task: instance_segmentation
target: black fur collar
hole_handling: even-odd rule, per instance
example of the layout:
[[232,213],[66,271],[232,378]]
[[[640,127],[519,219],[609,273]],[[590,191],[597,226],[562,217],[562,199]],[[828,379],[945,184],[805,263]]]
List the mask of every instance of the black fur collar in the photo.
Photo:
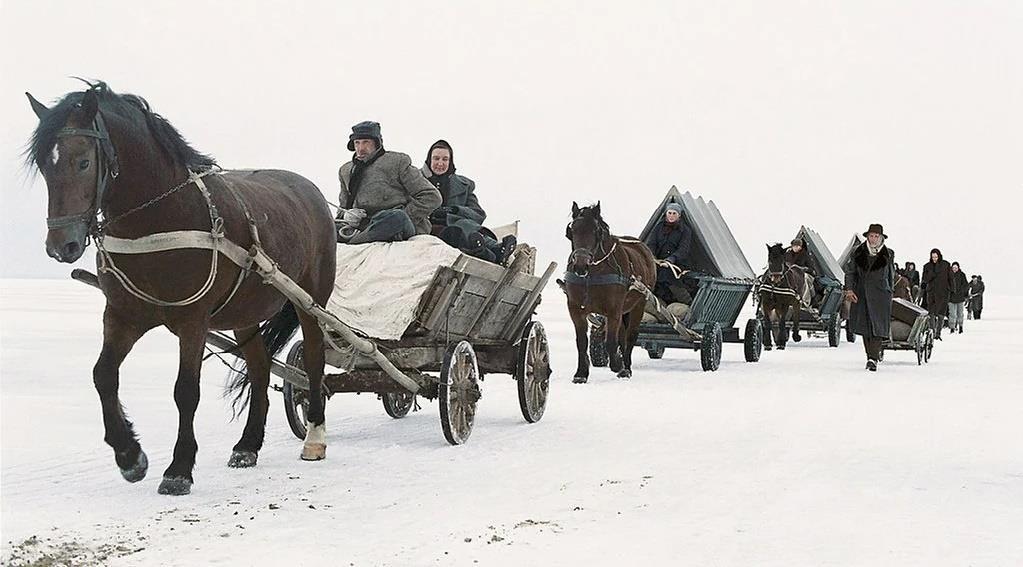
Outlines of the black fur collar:
[[886,245],[882,247],[871,265],[869,254],[866,243],[862,243],[856,250],[854,257],[858,267],[865,271],[873,271],[882,269],[890,263],[890,251]]

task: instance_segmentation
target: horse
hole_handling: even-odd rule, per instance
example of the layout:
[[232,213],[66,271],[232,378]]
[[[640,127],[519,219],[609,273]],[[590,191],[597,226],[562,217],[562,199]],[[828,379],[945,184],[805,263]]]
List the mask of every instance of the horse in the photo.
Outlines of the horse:
[[609,357],[609,368],[621,378],[631,378],[632,351],[637,339],[647,296],[637,284],[652,285],[656,282],[656,269],[653,254],[642,242],[612,235],[607,224],[601,217],[600,204],[581,208],[573,201],[572,208],[572,221],[566,229],[566,236],[572,243],[565,280],[568,308],[575,330],[578,355],[578,364],[573,383],[586,383],[589,376],[588,343],[588,314],[599,314],[606,318],[606,332],[604,345]]
[[774,339],[779,350],[784,350],[788,339],[788,334],[785,322],[791,317],[793,324],[793,340],[800,342],[799,330],[801,305],[805,298],[809,296],[810,291],[802,267],[786,264],[784,260],[784,247],[780,244],[768,245],[768,269],[760,279],[758,291],[762,316],[765,324],[770,330],[763,335],[763,345],[766,350],[773,349],[770,329],[777,325]]
[[208,330],[232,330],[246,365],[245,375],[231,387],[249,412],[240,440],[234,445],[228,467],[254,467],[265,437],[270,361],[300,326],[305,340],[304,359],[310,386],[310,432],[303,446],[302,459],[317,460],[325,457],[324,409],[320,393],[324,366],[323,334],[315,319],[290,304],[280,292],[215,251],[182,247],[153,253],[123,254],[106,252],[105,239],[136,239],[170,231],[207,231],[247,249],[257,244],[320,305],[327,302],[334,284],[336,236],[332,216],[323,195],[313,183],[295,173],[281,170],[224,171],[211,156],[195,151],[169,121],[154,112],[142,96],[114,93],[104,82],[88,83],[86,91],[68,93],[50,109],[26,93],[39,122],[26,149],[26,164],[42,173],[48,192],[46,253],[58,262],[73,263],[83,255],[91,240],[96,244],[99,285],[105,297],[102,347],[92,375],[101,402],[106,441],[125,481],[138,482],[147,475],[148,459],[118,397],[119,367],[137,341],[149,330],[162,325],[178,337],[179,365],[173,395],[179,414],[178,431],[171,461],[158,488],[159,494],[181,495],[190,493],[197,447],[193,424],[200,396],[199,377]]

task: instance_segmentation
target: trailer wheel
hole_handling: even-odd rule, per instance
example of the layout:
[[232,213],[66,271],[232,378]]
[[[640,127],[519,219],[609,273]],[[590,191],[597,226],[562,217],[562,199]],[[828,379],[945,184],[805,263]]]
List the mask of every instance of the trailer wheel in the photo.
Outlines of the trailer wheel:
[[381,394],[381,399],[384,409],[388,416],[397,419],[405,417],[414,405],[415,401],[415,395],[410,392],[403,392],[399,393],[387,393]]
[[644,348],[647,352],[650,359],[662,359],[665,352],[665,346],[649,344]]
[[534,321],[529,323],[523,331],[522,338],[519,344],[518,357],[515,375],[521,412],[526,422],[535,423],[542,418],[547,403],[551,372],[549,350],[549,346],[542,323]]
[[[293,434],[299,439],[304,440],[307,434],[308,413],[309,409],[308,391],[298,387],[289,382],[285,381],[282,390],[286,418]],[[303,348],[303,341],[296,341],[288,353],[286,360],[288,365],[304,369]],[[323,395],[324,405],[326,404],[326,396]]]
[[705,324],[703,328],[703,337],[700,348],[701,358],[701,366],[704,371],[715,371],[719,368],[721,357],[723,338],[720,325],[716,322],[711,321]]
[[463,340],[448,346],[442,363],[438,393],[441,424],[445,438],[452,445],[464,444],[471,434],[475,419],[477,401],[482,397],[479,385],[479,373],[476,356],[472,346],[468,341]]
[[748,319],[745,329],[744,338],[744,353],[746,362],[758,362],[761,356],[763,345],[763,327],[762,322],[758,319]]
[[836,316],[831,321],[831,323],[828,328],[828,338],[830,347],[839,347],[841,336],[841,326],[839,318]]

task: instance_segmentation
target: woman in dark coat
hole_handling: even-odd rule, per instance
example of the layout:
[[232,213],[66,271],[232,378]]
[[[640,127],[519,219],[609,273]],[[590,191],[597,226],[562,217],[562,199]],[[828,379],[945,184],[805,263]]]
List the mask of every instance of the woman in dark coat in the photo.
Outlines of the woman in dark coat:
[[[683,272],[689,269],[689,260],[692,244],[692,229],[682,221],[682,207],[677,203],[669,203],[665,208],[665,217],[661,224],[655,226],[646,237],[645,244],[652,252],[656,260],[662,260],[675,266]],[[657,266],[657,281],[653,293],[666,304],[679,303],[692,304],[692,295],[683,277],[679,277],[671,268],[664,266]]]
[[923,267],[922,280],[922,286],[925,299],[924,306],[930,314],[932,319],[932,325],[935,330],[935,337],[940,340],[944,319],[948,312],[948,308],[952,275],[950,264],[943,258],[939,249],[935,248],[931,250],[930,261]]
[[886,239],[881,224],[871,224],[864,236],[868,239],[855,248],[844,268],[845,274],[845,293],[848,300],[852,303],[847,326],[854,333],[862,336],[867,359],[866,370],[876,371],[882,347],[883,340],[890,337],[893,292],[895,277],[894,254],[884,243]]
[[439,140],[430,146],[422,173],[441,193],[442,205],[430,214],[433,234],[441,238],[450,245],[478,258],[501,264],[505,263],[516,245],[516,238],[510,234],[499,243],[491,231],[482,225],[487,216],[475,194],[475,184],[472,179],[456,173],[451,145],[444,140]]

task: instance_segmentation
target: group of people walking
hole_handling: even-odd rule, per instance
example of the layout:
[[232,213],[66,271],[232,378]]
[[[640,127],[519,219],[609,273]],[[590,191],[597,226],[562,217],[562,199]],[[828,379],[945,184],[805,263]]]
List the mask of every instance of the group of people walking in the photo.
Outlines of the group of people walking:
[[500,264],[506,264],[517,243],[514,234],[499,240],[492,231],[483,226],[487,216],[475,193],[475,183],[470,178],[457,174],[451,145],[443,139],[431,144],[422,168],[413,167],[410,156],[384,149],[380,123],[365,121],[353,126],[347,146],[353,153],[352,159],[341,166],[338,174],[340,185],[340,207],[335,221],[339,243],[350,244],[404,241],[418,235],[433,234],[452,246],[474,257]]
[[894,254],[885,244],[887,238],[881,224],[872,224],[864,234],[866,240],[854,250],[846,267],[845,293],[852,306],[847,324],[854,333],[862,336],[867,358],[866,369],[876,371],[884,339],[890,338],[891,308],[892,299],[902,294],[898,292],[900,280],[911,299],[916,299],[927,309],[936,338],[940,340],[947,316],[949,332],[962,334],[965,305],[968,301],[973,318],[980,319],[983,303],[984,284],[980,275],[975,275],[969,283],[958,262],[949,263],[938,248],[931,250],[930,257],[919,275],[913,262],[908,262],[901,271],[894,262]]

